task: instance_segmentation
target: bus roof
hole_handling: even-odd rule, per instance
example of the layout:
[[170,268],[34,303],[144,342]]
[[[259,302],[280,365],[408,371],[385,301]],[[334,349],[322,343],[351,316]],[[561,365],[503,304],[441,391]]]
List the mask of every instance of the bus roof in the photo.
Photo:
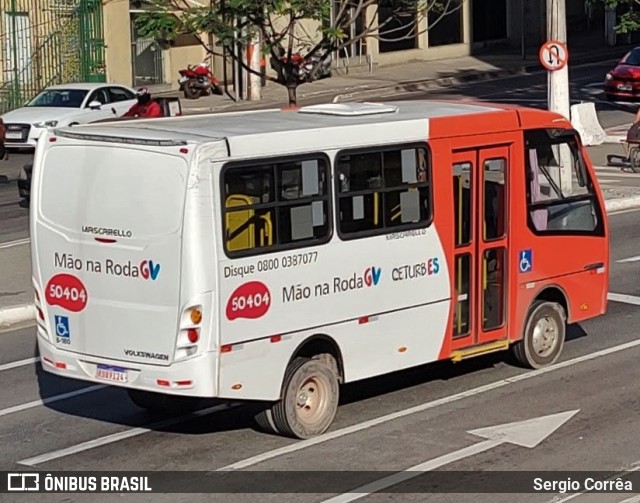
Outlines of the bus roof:
[[374,103],[359,102],[331,103],[303,107],[290,111],[277,109],[220,113],[93,124],[57,129],[55,134],[78,136],[94,140],[119,138],[133,144],[138,140],[198,144],[227,140],[230,157],[249,157],[269,155],[282,155],[299,151],[323,150],[427,140],[430,136],[430,125],[441,119],[488,114],[498,114],[509,117],[508,123],[482,120],[464,121],[473,124],[474,132],[489,132],[501,127],[518,127],[517,112],[496,104],[458,101],[433,101],[429,100]]

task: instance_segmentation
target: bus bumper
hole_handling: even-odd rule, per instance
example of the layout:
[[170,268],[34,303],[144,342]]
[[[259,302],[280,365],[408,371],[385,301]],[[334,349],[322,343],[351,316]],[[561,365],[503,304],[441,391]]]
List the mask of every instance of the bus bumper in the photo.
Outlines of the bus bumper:
[[[216,360],[217,353],[208,352],[189,359],[166,366],[148,365],[137,363],[106,359],[74,353],[57,348],[41,336],[37,337],[42,367],[46,371],[60,376],[108,385],[180,396],[204,398],[217,398],[217,390],[215,378]],[[103,372],[110,378],[102,378],[97,376],[99,367],[113,367],[113,371]]]

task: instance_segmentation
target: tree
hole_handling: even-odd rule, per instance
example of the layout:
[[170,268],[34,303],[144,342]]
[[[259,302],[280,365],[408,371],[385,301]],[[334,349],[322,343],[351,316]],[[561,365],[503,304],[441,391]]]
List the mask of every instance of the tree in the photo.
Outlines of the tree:
[[[226,0],[145,0],[149,10],[138,18],[136,25],[141,35],[171,41],[181,34],[193,34],[210,55],[229,55],[248,72],[260,74],[259,69],[249,67],[233,49],[236,44],[246,45],[257,39],[261,40],[262,52],[268,56],[275,76],[267,74],[266,78],[287,88],[290,105],[296,105],[298,85],[316,80],[320,70],[330,59],[332,53],[365,38],[376,38],[382,41],[395,41],[416,37],[432,28],[445,17],[459,10],[465,0]],[[314,33],[310,33],[306,28],[310,21],[318,26]],[[213,35],[217,47],[210,47],[208,35]],[[357,36],[349,36],[353,25],[358,25]],[[309,63],[311,68],[307,71],[301,62]]]
[[614,28],[617,33],[622,34],[632,33],[640,30],[640,0],[586,0],[587,4],[595,6],[598,5],[610,9],[617,10],[619,6],[625,7],[626,12],[624,12],[618,16],[618,22]]

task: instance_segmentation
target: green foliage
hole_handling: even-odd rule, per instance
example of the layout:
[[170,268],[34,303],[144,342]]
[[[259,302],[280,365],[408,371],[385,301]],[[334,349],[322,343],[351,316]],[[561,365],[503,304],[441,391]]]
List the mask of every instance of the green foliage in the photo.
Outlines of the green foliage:
[[588,5],[601,5],[607,8],[617,9],[618,13],[617,23],[614,27],[615,31],[620,34],[625,34],[640,31],[640,0],[586,0]]
[[[171,42],[182,33],[196,36],[209,53],[220,55],[225,48],[227,55],[233,55],[236,44],[247,45],[259,37],[263,53],[270,55],[271,67],[275,70],[276,76],[267,78],[287,87],[290,92],[290,100],[295,101],[295,88],[300,84],[314,80],[316,72],[324,60],[345,46],[367,37],[382,37],[386,25],[393,26],[395,31],[399,32],[398,25],[410,28],[395,37],[406,38],[420,35],[421,21],[428,17],[431,27],[444,16],[461,8],[462,0],[144,0],[145,12],[136,19],[136,28],[141,35]],[[371,8],[376,19],[378,8],[384,8],[384,19],[379,19],[380,24],[370,23],[362,28],[356,38],[348,38],[352,26],[362,20],[365,13]],[[300,65],[292,60],[293,53],[298,53],[305,62],[315,57],[317,62],[311,72],[301,70]],[[303,28],[309,26],[308,21],[315,21],[318,28],[313,34]],[[210,34],[214,36],[216,47],[211,47],[202,36]],[[256,69],[249,68],[238,59],[239,63],[248,71],[256,73]]]

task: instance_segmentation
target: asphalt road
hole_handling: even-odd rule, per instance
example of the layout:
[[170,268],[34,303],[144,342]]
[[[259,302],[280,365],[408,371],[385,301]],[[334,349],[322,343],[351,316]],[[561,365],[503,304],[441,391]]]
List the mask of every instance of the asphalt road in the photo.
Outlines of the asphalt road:
[[[217,470],[228,467],[245,471],[340,471],[322,485],[329,492],[338,477],[349,477],[349,471],[400,471],[464,448],[468,456],[443,466],[444,470],[469,471],[504,471],[618,470],[640,466],[640,437],[637,433],[640,387],[640,340],[636,329],[640,322],[640,261],[617,262],[640,254],[639,210],[610,216],[612,231],[611,292],[628,296],[609,304],[607,315],[570,328],[568,341],[559,363],[543,371],[525,371],[513,365],[507,355],[493,355],[457,364],[440,363],[344,387],[336,422],[329,433],[310,442],[300,442],[255,432],[248,420],[252,407],[248,405],[157,425],[152,418],[132,404],[121,389],[86,384],[48,375],[35,361],[35,334],[32,328],[0,333],[0,400],[0,470],[132,470]],[[533,447],[498,442],[482,452],[477,450],[485,439],[468,432],[472,430],[560,413],[568,414]],[[525,494],[428,494],[428,502],[564,502],[553,494],[530,494],[532,481],[519,482],[508,478]],[[256,495],[152,495],[137,495],[136,501],[255,501]],[[269,494],[259,496],[264,501],[320,503],[338,494]],[[425,494],[377,494],[360,499],[370,503],[386,501],[424,501]],[[621,502],[631,494],[577,496],[575,502]],[[242,480],[245,491],[264,478],[258,473],[247,473]],[[121,501],[121,495],[89,495],[83,501]],[[471,474],[462,472],[456,482],[472,490]],[[64,495],[48,495],[47,501],[69,501]],[[399,486],[407,490],[420,490],[415,481]],[[528,438],[540,431],[538,425],[527,426]],[[286,483],[275,475],[271,483]],[[497,476],[495,484],[506,479]]]
[[[540,72],[535,74],[514,76],[509,78],[480,81],[454,87],[448,87],[441,90],[422,91],[418,90],[399,93],[393,92],[377,95],[376,99],[476,99],[499,103],[508,103],[547,109],[547,73]],[[602,84],[605,76],[612,66],[611,61],[592,64],[569,67],[570,93],[571,105],[585,101],[595,103],[601,125],[605,128],[631,122],[639,104],[629,101],[608,102],[602,91]]]
[[17,183],[15,180],[8,183],[0,183],[0,244],[29,237],[28,236],[29,209],[20,205],[21,200],[18,193]]

